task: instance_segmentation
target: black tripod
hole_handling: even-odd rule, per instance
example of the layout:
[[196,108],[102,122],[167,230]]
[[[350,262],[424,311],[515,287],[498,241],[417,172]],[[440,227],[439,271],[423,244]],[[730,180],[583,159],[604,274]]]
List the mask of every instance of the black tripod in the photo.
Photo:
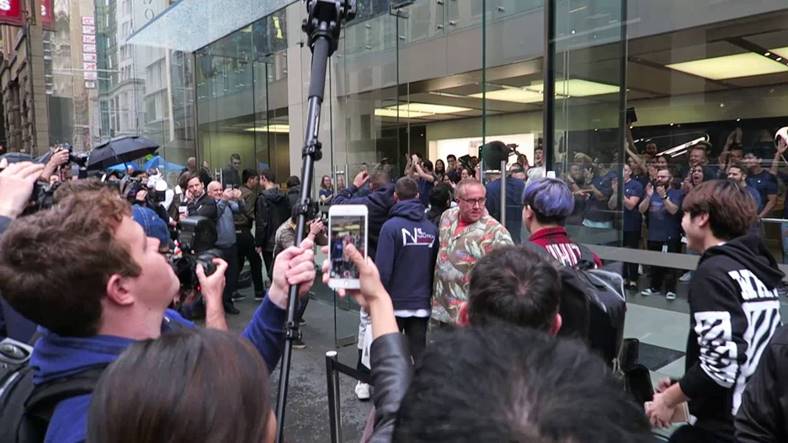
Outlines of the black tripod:
[[[300,245],[305,236],[305,224],[311,200],[311,191],[314,169],[314,162],[322,159],[321,144],[318,139],[319,121],[325,86],[328,59],[337,48],[342,20],[351,20],[356,14],[356,0],[306,0],[308,16],[301,27],[308,36],[308,44],[312,51],[312,59],[308,103],[308,114],[305,135],[305,144],[302,152],[301,187],[299,199],[299,213],[296,229],[296,244]],[[293,341],[300,338],[301,332],[295,318],[298,290],[298,286],[294,285],[289,288],[287,320],[285,325],[286,339],[278,389],[277,412],[278,425],[276,442],[283,443],[288,385],[291,363]]]

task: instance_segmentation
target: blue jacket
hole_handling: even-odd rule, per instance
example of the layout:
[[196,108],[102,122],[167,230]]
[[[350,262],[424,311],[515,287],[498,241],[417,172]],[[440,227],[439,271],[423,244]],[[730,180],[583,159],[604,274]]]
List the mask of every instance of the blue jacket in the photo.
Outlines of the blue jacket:
[[[122,337],[101,335],[89,337],[63,337],[48,331],[43,331],[43,336],[36,342],[31,360],[31,366],[35,367],[34,383],[39,384],[75,374],[94,365],[112,363],[134,340]],[[242,334],[246,338],[258,349],[271,372],[279,360],[283,344],[283,326],[287,313],[265,298]],[[55,407],[46,436],[45,442],[69,443],[84,442],[86,438],[87,424],[91,394],[64,399]],[[178,322],[181,327],[194,328],[194,324],[186,320],[175,311],[167,310],[162,326],[162,334],[181,328],[174,327],[170,322]]]
[[395,310],[430,309],[435,262],[439,247],[437,227],[425,217],[425,208],[418,199],[397,202],[390,211],[391,218],[382,226],[375,262],[379,270],[382,283],[391,296]]
[[216,204],[218,216],[217,225],[217,236],[216,247],[221,248],[229,248],[236,244],[236,236],[234,218],[234,214],[239,212],[242,209],[238,202],[234,201],[217,200]]
[[361,196],[353,196],[359,189],[352,185],[341,191],[333,199],[332,204],[346,205],[351,204],[365,205],[368,209],[368,242],[367,255],[371,257],[376,257],[377,245],[380,232],[383,225],[388,218],[390,209],[394,204],[393,193],[394,195],[394,183],[387,183],[387,184],[373,191],[367,195]]
[[501,223],[505,225],[516,245],[521,243],[523,196],[525,188],[525,181],[507,175],[506,180],[506,222],[500,221],[500,203],[501,183],[500,179],[489,182],[486,187],[486,207],[490,215]]

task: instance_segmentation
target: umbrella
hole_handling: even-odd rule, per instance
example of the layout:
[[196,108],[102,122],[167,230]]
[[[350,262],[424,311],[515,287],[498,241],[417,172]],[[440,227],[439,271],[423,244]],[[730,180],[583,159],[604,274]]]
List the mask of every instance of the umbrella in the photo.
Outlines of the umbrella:
[[96,147],[90,152],[86,166],[88,170],[100,169],[120,163],[125,162],[129,162],[153,153],[159,148],[159,144],[146,138],[137,136],[125,136],[123,137],[115,138]]
[[146,162],[144,166],[144,170],[149,170],[153,168],[157,168],[161,170],[168,171],[179,171],[184,169],[184,166],[171,162],[167,161],[162,157],[157,155],[152,158]]
[[20,162],[25,161],[34,161],[31,155],[26,153],[16,152],[10,152],[5,154],[0,155],[0,159],[5,160],[8,164]]

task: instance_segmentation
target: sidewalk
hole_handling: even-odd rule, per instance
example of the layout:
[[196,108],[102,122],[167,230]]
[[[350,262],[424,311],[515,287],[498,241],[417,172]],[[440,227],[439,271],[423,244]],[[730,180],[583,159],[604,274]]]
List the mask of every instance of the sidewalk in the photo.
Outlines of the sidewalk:
[[[329,425],[325,355],[327,351],[336,349],[339,353],[339,360],[343,363],[355,368],[358,350],[354,344],[337,350],[334,343],[334,310],[333,303],[324,299],[331,292],[324,286],[320,284],[312,290],[321,296],[317,299],[313,298],[310,302],[304,316],[307,323],[302,326],[303,336],[308,348],[300,350],[294,349],[291,367],[287,406],[285,437],[287,441],[303,443],[329,441]],[[355,381],[340,374],[340,401],[343,442],[359,442],[372,402],[361,402],[356,399],[354,392]],[[242,313],[237,316],[227,316],[229,326],[232,330],[240,332],[249,321],[259,303],[253,300],[253,288],[247,288],[239,292],[248,297],[235,304]],[[337,310],[339,335],[347,335],[351,330],[350,325],[357,324],[358,312]],[[275,409],[279,377],[279,368],[270,377],[271,402]]]

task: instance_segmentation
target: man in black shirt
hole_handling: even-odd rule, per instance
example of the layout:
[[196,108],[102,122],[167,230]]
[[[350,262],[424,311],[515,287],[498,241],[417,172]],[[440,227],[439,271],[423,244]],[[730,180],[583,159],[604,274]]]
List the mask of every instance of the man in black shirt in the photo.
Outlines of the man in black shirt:
[[687,237],[689,248],[703,254],[691,281],[688,295],[691,325],[687,345],[685,374],[677,384],[665,379],[661,382],[652,402],[646,403],[646,411],[653,426],[668,426],[677,406],[688,400],[690,413],[697,418],[696,424],[683,426],[671,436],[671,442],[734,442],[734,417],[741,403],[742,395],[747,383],[757,367],[759,360],[771,337],[780,323],[780,304],[776,288],[784,276],[773,257],[757,235],[744,236],[756,218],[755,203],[745,190],[730,181],[716,180],[702,183],[687,195],[682,204],[683,214],[682,226]]

